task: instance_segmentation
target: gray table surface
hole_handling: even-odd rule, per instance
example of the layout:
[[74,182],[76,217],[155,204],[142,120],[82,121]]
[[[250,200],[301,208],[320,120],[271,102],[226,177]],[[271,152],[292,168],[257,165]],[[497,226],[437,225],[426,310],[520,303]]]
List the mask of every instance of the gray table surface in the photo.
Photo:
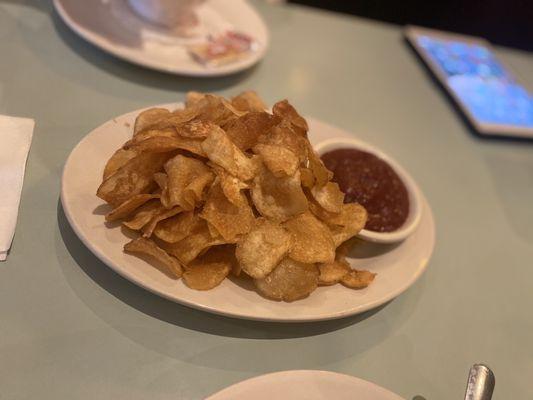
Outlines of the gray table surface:
[[[36,129],[28,163],[15,240],[7,262],[0,264],[0,399],[199,399],[228,385],[263,373],[291,369],[320,369],[342,372],[375,382],[408,399],[462,399],[468,369],[473,362],[486,362],[496,373],[495,399],[533,399],[533,206],[533,143],[483,140],[472,135],[402,41],[398,27],[295,7],[274,7],[255,2],[272,31],[272,44],[264,61],[251,71],[227,78],[201,80],[171,76],[133,66],[105,54],[75,36],[52,11],[51,1],[0,0],[0,113],[36,118]],[[147,105],[181,100],[190,89],[228,94],[253,87],[270,102],[287,96],[303,112],[350,130],[394,155],[413,173],[431,203],[437,222],[437,246],[426,273],[410,290],[381,309],[355,318],[317,324],[285,325],[234,320],[191,310],[154,296],[114,274],[82,245],[67,223],[58,201],[62,166],[71,149],[90,130],[114,116]],[[498,53],[532,89],[533,55],[500,48]]]

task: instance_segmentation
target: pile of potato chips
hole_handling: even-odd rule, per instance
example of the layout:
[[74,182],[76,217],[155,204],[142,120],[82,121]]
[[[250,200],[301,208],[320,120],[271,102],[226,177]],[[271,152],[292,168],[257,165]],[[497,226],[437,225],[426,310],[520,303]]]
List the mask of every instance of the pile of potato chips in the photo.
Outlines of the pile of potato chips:
[[306,297],[319,286],[341,283],[350,288],[364,288],[374,280],[374,273],[352,269],[344,258],[350,241],[364,226],[367,216],[365,209],[357,203],[344,204],[344,195],[308,141],[306,122],[286,100],[275,103],[270,114],[256,93],[249,91],[228,100],[218,96],[193,92],[187,94],[186,108],[173,111],[154,107],[140,113],[135,122],[133,137],[114,153],[105,166],[102,183],[96,194],[114,208],[106,217],[107,222],[122,220],[122,225],[139,233],[139,237],[124,246],[124,250],[140,256],[175,278],[182,277],[186,285],[197,290],[213,289],[230,275],[253,279],[259,292],[269,299],[291,301]]

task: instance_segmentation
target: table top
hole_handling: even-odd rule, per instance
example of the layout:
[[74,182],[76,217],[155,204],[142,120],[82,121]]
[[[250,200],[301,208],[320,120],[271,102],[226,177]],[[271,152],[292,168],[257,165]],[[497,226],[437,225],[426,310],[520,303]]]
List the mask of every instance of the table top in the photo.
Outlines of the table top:
[[[200,399],[228,385],[263,373],[291,369],[319,369],[343,372],[374,382],[408,399],[462,399],[468,370],[474,362],[486,362],[496,373],[495,398],[528,399],[533,397],[532,291],[533,273],[533,143],[480,139],[471,133],[404,43],[399,27],[302,8],[255,3],[271,30],[272,42],[264,62],[251,70],[232,77],[202,80],[171,76],[131,65],[105,54],[78,38],[59,19],[48,0],[5,0],[0,3],[0,113],[35,118],[36,128],[28,163],[15,239],[7,262],[0,264],[0,399]],[[187,90],[210,91],[228,95],[252,87],[270,103],[286,96],[304,113],[349,130],[393,155],[411,172],[427,196],[437,219],[437,246],[426,273],[410,290],[380,309],[349,319],[319,323],[292,325],[252,322],[219,317],[177,305],[144,291],[113,273],[86,249],[70,229],[59,203],[60,177],[64,161],[75,144],[90,130],[112,117],[143,106],[182,100]],[[499,48],[496,53],[532,88],[533,78],[533,55]]]

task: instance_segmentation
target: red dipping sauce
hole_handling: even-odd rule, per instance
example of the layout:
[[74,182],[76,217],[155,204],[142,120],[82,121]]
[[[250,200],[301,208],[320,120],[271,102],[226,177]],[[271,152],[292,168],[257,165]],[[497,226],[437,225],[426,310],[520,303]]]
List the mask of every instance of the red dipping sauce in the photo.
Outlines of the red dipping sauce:
[[364,229],[379,232],[392,232],[401,227],[407,219],[409,212],[409,199],[406,187],[395,171],[383,160],[370,153],[351,148],[342,148],[326,152],[321,157],[326,167],[334,173],[333,181],[338,183],[340,188],[345,194],[344,203],[357,202],[364,206],[368,213],[368,219]]

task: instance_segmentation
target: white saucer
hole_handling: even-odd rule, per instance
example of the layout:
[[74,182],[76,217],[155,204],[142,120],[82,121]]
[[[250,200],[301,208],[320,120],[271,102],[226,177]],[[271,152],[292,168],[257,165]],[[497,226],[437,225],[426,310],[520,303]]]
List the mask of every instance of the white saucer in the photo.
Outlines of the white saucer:
[[[265,54],[269,41],[268,30],[261,17],[245,0],[208,0],[197,11],[201,24],[198,29],[199,36],[191,38],[181,38],[151,24],[138,17],[129,7],[126,0],[54,0],[54,5],[62,20],[75,32],[89,42],[107,52],[132,63],[170,73],[192,76],[204,77],[228,75],[249,68],[260,60]],[[220,32],[230,29],[250,35],[257,41],[256,49],[237,61],[217,67],[207,67],[193,60],[187,51],[186,45],[198,42],[208,33]]]
[[247,400],[251,399],[258,400],[284,399],[299,400],[331,400],[403,400],[399,396],[370,382],[351,376],[332,372],[309,370],[295,370],[272,373],[249,379],[238,383],[210,396],[205,400]]

